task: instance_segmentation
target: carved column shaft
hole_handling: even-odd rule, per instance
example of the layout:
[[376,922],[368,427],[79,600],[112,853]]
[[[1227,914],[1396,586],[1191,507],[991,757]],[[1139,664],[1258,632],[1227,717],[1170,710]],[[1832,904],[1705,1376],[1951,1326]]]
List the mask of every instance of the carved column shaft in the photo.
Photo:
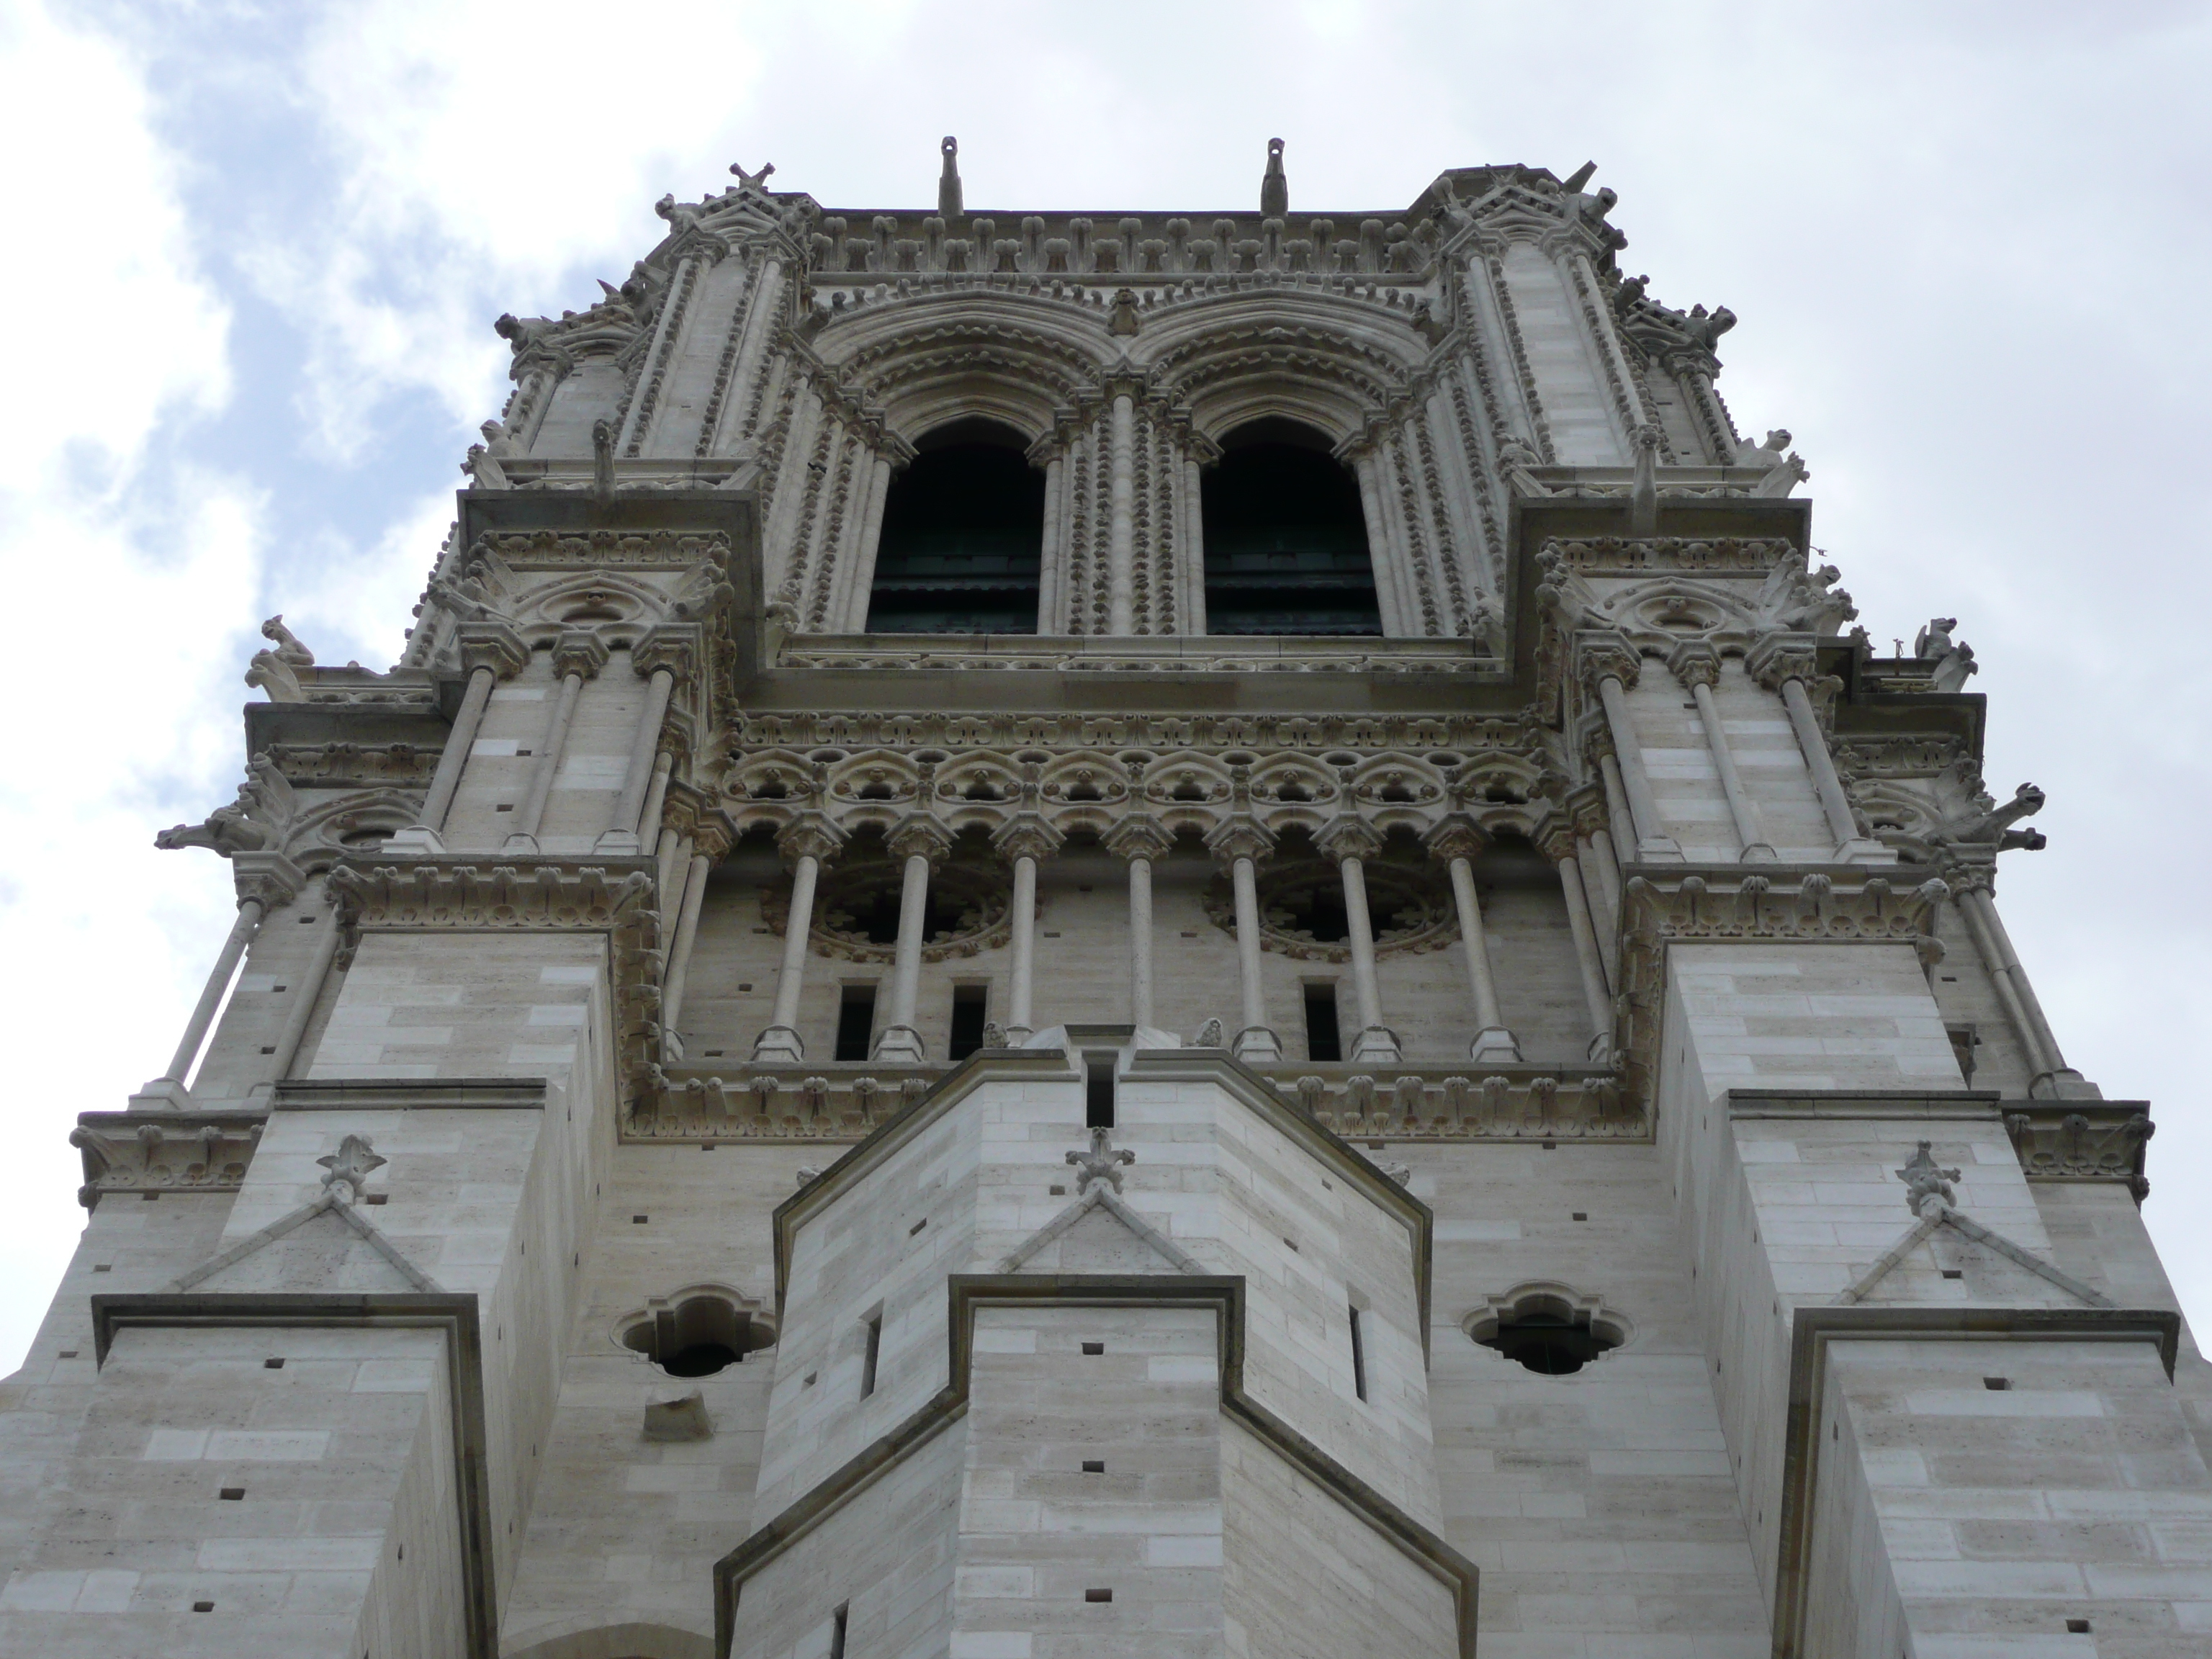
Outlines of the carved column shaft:
[[484,714],[497,674],[491,666],[481,665],[473,668],[421,812],[417,826],[434,836],[441,831]]
[[673,689],[673,671],[663,666],[653,670],[648,682],[645,707],[641,711],[622,788],[617,797],[600,850],[627,850],[605,845],[609,838],[624,838],[634,848],[641,834],[641,822],[648,787],[653,781],[659,756],[659,738]]
[[1468,857],[1454,855],[1448,862],[1460,928],[1463,956],[1468,969],[1477,1032],[1472,1046],[1473,1058],[1517,1061],[1521,1057],[1517,1040],[1505,1025],[1487,952],[1486,932]]
[[1133,1024],[1144,1027],[1154,1024],[1152,859],[1139,854],[1128,860],[1128,897],[1131,937],[1131,1017]]
[[1198,460],[1184,461],[1185,489],[1182,495],[1183,560],[1186,574],[1184,586],[1184,632],[1199,637],[1206,635],[1206,579],[1202,510],[1203,476]]
[[1109,633],[1127,636],[1134,632],[1134,404],[1130,394],[1118,393],[1112,403],[1109,537]]
[[876,1043],[874,1059],[920,1060],[924,1055],[918,1033],[915,1029],[931,864],[928,855],[915,851],[904,860],[899,920],[888,1015]]
[[1840,850],[1860,842],[1856,818],[1803,681],[1794,674],[1781,684],[1781,695],[1795,734],[1814,781],[1830,831]]
[[547,803],[583,682],[582,672],[573,670],[562,675],[546,732],[540,743],[526,799],[506,840],[506,848],[514,848],[520,843],[528,843],[532,851]]
[[673,754],[663,750],[655,757],[650,781],[637,825],[641,842],[651,838],[658,851],[660,834],[659,828],[673,764]]
[[179,1107],[187,1104],[183,1087],[215,1018],[234,971],[259,929],[268,908],[262,897],[250,896],[240,899],[236,917],[211,969],[165,1073],[145,1086],[140,1093],[157,1096]]
[[1571,854],[1559,860],[1559,871],[1592,1030],[1590,1056],[1597,1060],[1609,1048],[1613,1022],[1611,996],[1590,915],[1587,893],[1577,860]]
[[1396,1038],[1384,1026],[1374,952],[1371,923],[1364,884],[1363,860],[1358,856],[1344,856],[1339,863],[1347,921],[1347,937],[1361,1029],[1352,1050],[1353,1060],[1398,1059]]
[[1747,862],[1771,862],[1778,855],[1765,839],[1756,807],[1742,784],[1710,683],[1700,677],[1691,680],[1690,688],[1733,825],[1741,842],[1740,860]]
[[1010,921],[1011,938],[1010,996],[1006,1024],[1010,1033],[1027,1034],[1032,1028],[1034,943],[1037,865],[1035,856],[1023,854],[1013,860]]
[[1958,895],[1958,903],[1986,968],[2019,1031],[2034,1073],[2030,1091],[2039,1084],[2050,1090],[2049,1079],[2061,1076],[2070,1080],[2079,1075],[2068,1066],[2043,1010],[2016,955],[1988,890],[1974,885]]
[[1064,608],[1061,597],[1065,583],[1061,565],[1065,544],[1061,527],[1064,457],[1055,451],[1045,462],[1044,508],[1040,556],[1040,594],[1036,631],[1042,635],[1059,632],[1058,621]]
[[290,1077],[307,1028],[337,951],[341,936],[337,910],[325,896],[325,913],[319,924],[314,952],[308,969],[297,982],[296,993],[270,1063],[270,1077],[278,1082]]
[[1598,763],[1610,826],[1616,863],[1620,862],[1625,852],[1633,853],[1638,845],[1638,837],[1627,806],[1621,771],[1613,753],[1605,752],[1599,756]]
[[1266,1048],[1265,1058],[1278,1058],[1280,1048],[1267,1023],[1261,979],[1261,950],[1255,866],[1251,857],[1241,856],[1234,859],[1231,868],[1242,1000],[1242,1028],[1237,1042],[1240,1058],[1258,1048]]
[[793,862],[792,890],[776,991],[769,1028],[756,1042],[752,1058],[757,1061],[797,1062],[804,1059],[803,1042],[796,1030],[805,974],[810,947],[811,919],[821,860],[813,854],[801,854]]
[[661,1014],[665,1049],[672,1059],[682,1059],[682,1047],[678,1030],[688,980],[688,969],[711,865],[709,858],[695,851],[690,860],[682,904],[670,955],[663,993]]
[[1617,674],[1601,675],[1597,688],[1618,757],[1617,772],[1627,800],[1639,860],[1680,860],[1680,848],[1666,832],[1663,819],[1650,786],[1639,742],[1635,734],[1622,681]]

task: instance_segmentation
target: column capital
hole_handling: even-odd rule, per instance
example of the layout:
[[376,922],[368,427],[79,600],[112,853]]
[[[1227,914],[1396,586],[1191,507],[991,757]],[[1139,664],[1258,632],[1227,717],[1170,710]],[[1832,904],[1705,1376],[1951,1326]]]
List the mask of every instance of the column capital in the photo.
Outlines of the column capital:
[[1431,856],[1446,861],[1461,858],[1472,859],[1480,855],[1489,839],[1473,819],[1459,812],[1440,820],[1422,836]]
[[1617,678],[1626,689],[1633,689],[1640,678],[1641,655],[1624,635],[1612,629],[1583,629],[1577,634],[1574,645],[1577,672],[1583,684],[1595,692],[1603,678]]
[[1675,647],[1668,658],[1668,666],[1685,689],[1699,685],[1710,687],[1717,684],[1720,670],[1720,654],[1711,644],[1698,641],[1686,641]]
[[1135,813],[1119,819],[1102,838],[1109,850],[1127,861],[1140,858],[1156,860],[1165,855],[1173,848],[1174,836],[1156,818],[1146,813]]
[[1064,835],[1036,812],[1023,812],[1006,820],[990,836],[994,847],[1010,861],[1022,858],[1043,859],[1056,852],[1065,842]]
[[1778,691],[1783,684],[1792,678],[1802,681],[1809,691],[1818,678],[1814,637],[1808,634],[1777,631],[1762,635],[1747,653],[1744,662],[1747,673],[1765,690]]
[[811,811],[789,821],[776,835],[776,845],[786,861],[794,863],[802,857],[811,857],[825,863],[841,849],[845,839],[844,833],[824,814]]
[[557,636],[551,653],[556,675],[563,678],[573,673],[585,679],[595,678],[610,657],[609,648],[594,630],[569,630]]
[[1314,833],[1313,841],[1323,852],[1340,861],[1350,858],[1371,859],[1382,850],[1383,836],[1364,819],[1351,814],[1339,814]]
[[1249,817],[1240,816],[1225,820],[1206,836],[1204,844],[1223,865],[1231,865],[1239,859],[1249,859],[1256,863],[1273,854],[1276,839],[1263,827]]
[[649,629],[631,649],[631,665],[641,677],[665,668],[678,681],[689,680],[696,671],[700,648],[701,629],[697,623],[662,623]]
[[936,819],[923,813],[914,813],[901,820],[886,837],[886,843],[892,854],[902,860],[917,855],[927,860],[933,872],[951,851],[954,838],[950,831]]
[[499,679],[511,678],[526,666],[531,655],[528,646],[516,629],[503,622],[472,621],[460,623],[456,635],[461,663],[471,672],[478,668],[490,668]]
[[266,912],[293,901],[307,885],[307,878],[294,860],[277,851],[237,851],[229,855],[239,902],[259,902]]

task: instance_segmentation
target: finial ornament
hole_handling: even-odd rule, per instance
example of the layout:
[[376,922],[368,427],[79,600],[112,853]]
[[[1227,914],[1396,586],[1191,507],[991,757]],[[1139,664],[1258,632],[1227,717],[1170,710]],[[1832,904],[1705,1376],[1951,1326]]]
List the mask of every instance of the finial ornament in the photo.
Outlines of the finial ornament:
[[1952,1183],[1961,1177],[1959,1168],[1942,1169],[1933,1159],[1931,1141],[1920,1140],[1914,1154],[1903,1168],[1894,1172],[1906,1185],[1908,1208],[1916,1215],[1924,1215],[1926,1207],[1932,1200],[1942,1209],[1955,1205],[1955,1194]]
[[957,157],[958,147],[957,137],[948,135],[942,138],[940,144],[943,163],[939,189],[938,212],[939,216],[949,219],[963,212],[963,185],[957,168]]
[[351,1133],[343,1137],[337,1152],[315,1161],[327,1171],[321,1182],[326,1193],[341,1203],[351,1204],[359,1200],[369,1174],[389,1161],[374,1153],[368,1138]]
[[1077,1188],[1079,1196],[1086,1192],[1094,1182],[1106,1181],[1117,1194],[1121,1190],[1122,1178],[1119,1166],[1133,1164],[1136,1158],[1133,1151],[1111,1147],[1109,1129],[1102,1127],[1091,1129],[1090,1152],[1071,1151],[1065,1154],[1065,1162],[1078,1169]]
[[740,163],[732,162],[727,170],[740,181],[739,188],[765,194],[765,181],[775,170],[773,163],[764,163],[757,172],[748,173]]
[[1263,217],[1284,218],[1288,211],[1287,181],[1283,165],[1284,140],[1278,137],[1268,140],[1267,166],[1261,191],[1261,212]]

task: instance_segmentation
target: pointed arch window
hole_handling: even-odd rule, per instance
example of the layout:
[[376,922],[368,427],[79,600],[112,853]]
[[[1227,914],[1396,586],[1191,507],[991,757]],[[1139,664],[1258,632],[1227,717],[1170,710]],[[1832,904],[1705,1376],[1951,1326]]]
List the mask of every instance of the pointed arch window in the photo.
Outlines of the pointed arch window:
[[1042,475],[1025,459],[1026,441],[1019,433],[990,422],[971,419],[939,428],[921,441],[916,459],[889,485],[865,626],[871,634],[1034,634],[1037,629],[1045,485]]
[[1207,632],[1215,635],[1379,635],[1383,633],[1358,480],[1333,453],[1325,435],[1294,422],[1270,417],[1238,428],[1222,440],[1223,458],[1201,481],[1201,500]]

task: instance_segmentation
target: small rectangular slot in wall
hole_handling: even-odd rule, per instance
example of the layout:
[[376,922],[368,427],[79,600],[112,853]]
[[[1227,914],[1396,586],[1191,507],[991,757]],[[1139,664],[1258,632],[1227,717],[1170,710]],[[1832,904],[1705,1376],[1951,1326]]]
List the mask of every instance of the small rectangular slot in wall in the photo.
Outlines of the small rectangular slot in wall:
[[1339,1061],[1343,1058],[1334,984],[1309,985],[1304,988],[1304,1007],[1308,1057],[1311,1061]]
[[1096,1356],[1103,1354],[1105,1351],[1104,1342],[1101,1341],[1083,1341],[1080,1346],[1081,1352],[1085,1355]]
[[228,1486],[219,1489],[219,1499],[225,1501],[241,1501],[245,1495],[244,1487]]
[[984,985],[960,985],[954,988],[947,1054],[953,1063],[965,1059],[982,1047],[988,1006],[988,987]]
[[874,1019],[877,988],[873,984],[843,986],[841,995],[834,1057],[838,1061],[867,1060]]
[[1106,1467],[1104,1460],[1083,1460],[1081,1466],[1083,1472],[1092,1474],[1103,1474]]
[[1085,1056],[1085,1091],[1086,1127],[1092,1128],[1112,1128],[1115,1123],[1115,1056],[1108,1054]]
[[1113,1590],[1109,1588],[1088,1588],[1085,1593],[1085,1599],[1087,1603],[1110,1603],[1113,1599]]
[[1363,1402],[1368,1398],[1363,1311],[1355,1303],[1348,1306],[1352,1360],[1355,1395]]
[[2002,1376],[1984,1376],[1984,1382],[1985,1389],[1991,1391],[2008,1391],[2012,1385],[2009,1378]]
[[882,1315],[879,1310],[868,1316],[865,1322],[866,1343],[860,1395],[864,1399],[872,1396],[876,1389],[881,1340]]
[[849,1611],[849,1603],[839,1605],[833,1612],[830,1644],[829,1651],[829,1659],[845,1659]]

